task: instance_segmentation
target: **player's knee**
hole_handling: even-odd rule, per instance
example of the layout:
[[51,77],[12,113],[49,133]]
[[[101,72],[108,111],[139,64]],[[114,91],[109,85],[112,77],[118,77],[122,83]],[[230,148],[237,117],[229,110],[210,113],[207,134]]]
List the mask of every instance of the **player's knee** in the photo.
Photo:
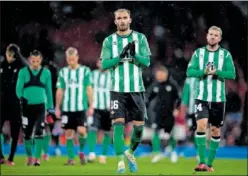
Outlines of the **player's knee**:
[[207,119],[200,119],[202,120],[198,120],[197,123],[197,131],[200,132],[205,132],[207,128]]
[[68,138],[73,138],[74,136],[74,131],[72,130],[65,130],[65,137]]
[[113,120],[113,124],[122,123],[124,124],[125,123],[125,119],[123,118],[117,118]]
[[144,121],[137,121],[133,120],[132,123],[133,121],[133,125],[138,125],[136,126],[144,125]]
[[86,128],[84,127],[78,127],[77,130],[78,134],[82,136],[84,136],[86,133]]
[[211,136],[220,136],[220,128],[218,128],[214,126],[212,126],[211,129]]

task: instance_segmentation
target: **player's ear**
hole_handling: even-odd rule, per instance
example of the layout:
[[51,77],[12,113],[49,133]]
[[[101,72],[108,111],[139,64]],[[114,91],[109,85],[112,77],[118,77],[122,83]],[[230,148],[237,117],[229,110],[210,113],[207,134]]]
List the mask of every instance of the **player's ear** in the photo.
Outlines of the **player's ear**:
[[132,18],[130,18],[129,23],[130,25],[132,22]]

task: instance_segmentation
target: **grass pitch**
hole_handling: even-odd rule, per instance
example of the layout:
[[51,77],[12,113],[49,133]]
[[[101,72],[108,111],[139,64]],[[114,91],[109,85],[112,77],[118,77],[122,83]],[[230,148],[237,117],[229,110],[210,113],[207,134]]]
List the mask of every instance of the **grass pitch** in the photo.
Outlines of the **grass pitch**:
[[[151,157],[141,157],[137,158],[138,168],[138,172],[135,174],[131,174],[128,169],[128,165],[126,163],[126,174],[129,175],[192,175],[243,175],[247,175],[247,160],[229,159],[215,159],[214,166],[215,172],[211,173],[207,172],[197,172],[197,173],[193,170],[196,165],[196,160],[193,158],[179,158],[178,162],[174,164],[170,162],[169,158],[162,159],[159,163],[153,164],[151,162]],[[98,163],[97,161],[94,163],[88,163],[85,165],[80,165],[78,157],[75,166],[65,166],[63,165],[67,159],[64,156],[60,157],[51,157],[49,162],[41,161],[41,166],[39,167],[30,166],[28,167],[25,165],[26,159],[24,156],[15,156],[15,166],[1,165],[1,175],[116,175],[117,159],[113,157],[107,158],[107,164],[103,165]]]

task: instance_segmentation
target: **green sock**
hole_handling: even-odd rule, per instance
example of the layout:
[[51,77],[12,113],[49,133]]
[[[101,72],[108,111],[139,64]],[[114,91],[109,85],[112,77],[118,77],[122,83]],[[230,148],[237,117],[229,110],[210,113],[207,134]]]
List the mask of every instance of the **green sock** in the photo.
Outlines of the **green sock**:
[[194,140],[194,146],[196,151],[196,155],[198,155],[197,145],[196,138],[195,136],[193,140]]
[[67,147],[68,158],[74,160],[74,143],[73,139],[69,138],[71,139],[66,139],[66,149]]
[[143,132],[144,125],[133,125],[133,128],[131,136],[130,150],[129,148],[130,153],[132,153],[133,155],[133,153],[136,149],[141,141],[142,136]]
[[51,139],[51,135],[49,133],[47,136],[46,134],[43,138],[43,148],[44,154],[48,154],[49,147]]
[[159,153],[160,152],[161,140],[160,140],[158,132],[155,132],[152,139],[152,144],[153,152],[155,153]]
[[175,151],[174,150],[176,146],[176,141],[172,135],[169,140],[168,144],[171,148],[171,151]]
[[78,139],[79,143],[79,152],[83,152],[85,143],[87,138],[87,135],[81,136],[79,135]]
[[200,159],[200,163],[203,164],[205,164],[206,150],[206,134],[203,132],[197,132],[196,137],[195,135],[196,140],[197,148]]
[[[3,155],[3,151],[4,151],[4,137],[3,134],[0,134],[0,153],[1,153],[1,155]],[[3,157],[1,156],[1,157]]]
[[208,161],[207,165],[211,167],[212,167],[213,162],[215,158],[217,149],[218,149],[220,141],[220,136],[215,136],[217,137],[212,137],[210,143],[209,148]]
[[96,141],[97,137],[97,132],[94,128],[94,130],[90,130],[88,133],[88,140],[89,152],[95,152]]
[[33,142],[32,139],[28,139],[30,140],[24,140],[24,143],[27,157],[32,157],[32,146]]
[[108,147],[111,142],[111,140],[109,132],[105,132],[103,142],[103,146],[102,155],[105,155],[103,156],[107,155],[107,153]]
[[35,138],[35,146],[34,144],[35,150],[35,157],[36,159],[40,159],[41,157],[43,142],[43,138]]
[[123,161],[123,157],[124,143],[124,124],[122,123],[115,123],[114,126],[114,133],[113,137],[114,145],[115,152],[118,157],[119,162],[120,161]]

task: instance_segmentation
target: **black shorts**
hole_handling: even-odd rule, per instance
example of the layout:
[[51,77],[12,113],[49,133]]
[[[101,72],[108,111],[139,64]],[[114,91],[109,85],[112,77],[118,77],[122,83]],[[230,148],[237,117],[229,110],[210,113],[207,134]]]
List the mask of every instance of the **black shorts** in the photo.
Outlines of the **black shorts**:
[[26,137],[30,137],[34,131],[34,135],[42,136],[45,125],[45,104],[37,104],[35,105],[25,105],[27,106],[23,107],[22,122],[22,128]]
[[171,114],[171,116],[164,116],[164,115],[160,113],[156,113],[155,121],[156,127],[155,129],[157,130],[164,129],[164,133],[165,132],[170,134],[174,126],[175,120],[174,122],[174,118]]
[[85,124],[86,119],[86,115],[85,111],[79,111],[75,112],[62,112],[61,119],[62,128],[67,129],[77,130],[77,127],[82,126],[86,126],[86,122]]
[[111,108],[110,113],[111,119],[121,118],[125,118],[127,122],[127,120],[132,121],[132,120],[139,121],[144,121],[145,117],[147,115],[145,103],[145,96],[143,92],[126,93],[118,92],[111,92]]
[[189,128],[190,126],[190,131],[195,131],[197,127],[196,121],[195,114],[187,114],[186,118],[188,122]]
[[107,110],[103,110],[95,109],[94,112],[94,120],[92,126],[93,127],[98,128],[96,129],[101,129],[105,131],[110,131],[111,129],[111,125],[112,127],[111,123],[110,112]]
[[209,123],[213,126],[220,127],[223,125],[224,116],[225,112],[225,102],[209,102],[200,100],[196,100],[195,103],[195,116],[196,120],[202,119],[204,118],[208,118]]

